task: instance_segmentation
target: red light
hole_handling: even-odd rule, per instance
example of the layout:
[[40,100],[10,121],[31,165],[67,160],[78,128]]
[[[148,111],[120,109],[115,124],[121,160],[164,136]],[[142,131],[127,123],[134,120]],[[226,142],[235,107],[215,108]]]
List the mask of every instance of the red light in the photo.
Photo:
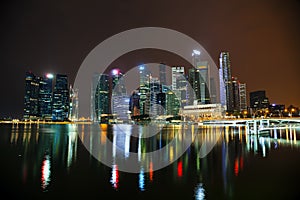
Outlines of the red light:
[[177,167],[177,171],[178,177],[181,177],[183,175],[182,162],[183,161],[179,161]]
[[111,182],[114,188],[117,189],[118,189],[119,183],[119,176],[118,167],[117,165],[113,165],[112,172]]
[[149,177],[150,181],[153,181],[153,164],[154,163],[150,162],[149,171]]
[[238,176],[239,170],[239,164],[238,159],[235,159],[234,168],[234,172],[235,176]]

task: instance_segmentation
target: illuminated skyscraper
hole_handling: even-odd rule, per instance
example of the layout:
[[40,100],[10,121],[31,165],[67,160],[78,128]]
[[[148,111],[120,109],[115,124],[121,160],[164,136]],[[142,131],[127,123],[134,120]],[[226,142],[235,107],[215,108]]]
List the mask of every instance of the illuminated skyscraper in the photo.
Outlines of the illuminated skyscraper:
[[139,91],[140,97],[139,101],[140,105],[140,113],[141,115],[145,115],[149,114],[150,104],[150,73],[147,69],[145,65],[141,65],[139,66],[140,82]]
[[211,80],[210,73],[210,69],[209,65],[207,61],[201,61],[200,58],[200,51],[196,50],[193,50],[192,57],[193,68],[189,69],[188,79],[190,84],[193,89],[193,91],[195,96],[194,98],[191,92],[189,92],[189,99],[189,104],[195,104],[193,103],[202,104],[206,104],[211,103],[210,92],[211,91],[215,91],[215,88],[210,89],[211,83],[210,85]]
[[163,85],[167,85],[166,76],[166,64],[162,63],[160,63],[159,68],[159,76],[160,84]]
[[210,84],[210,69],[208,63],[209,62],[203,61],[197,63],[196,69],[199,73],[199,77],[200,97],[200,101],[202,104],[206,104],[210,103],[210,96],[209,92]]
[[124,81],[124,76],[119,69],[114,69],[111,71],[112,77],[112,112],[118,120],[122,120],[125,121],[129,119],[129,102],[130,100],[128,95],[127,94],[127,93]]
[[38,115],[38,107],[39,87],[39,78],[34,75],[34,74],[30,72],[26,72],[25,82],[25,86],[24,105],[24,114],[23,116],[24,120],[33,120],[37,119]]
[[157,96],[159,92],[160,94],[161,89],[161,85],[159,79],[151,76],[150,77],[150,115],[154,116],[158,115],[159,104],[158,106],[157,101]]
[[204,78],[202,78],[206,76],[203,76],[206,70],[207,69],[196,68],[193,68],[189,69],[189,76],[188,74],[189,82],[190,84],[193,89],[195,97],[192,97],[192,94],[189,94],[189,104],[194,104],[194,100],[195,102],[196,100],[197,104],[206,104],[210,103],[209,89]]
[[64,121],[68,120],[69,112],[69,92],[68,79],[67,75],[57,74],[55,78],[55,85],[53,93],[53,99],[52,116],[52,120],[57,121]]
[[77,106],[79,106],[78,95],[78,89],[74,88],[71,85],[70,87],[70,98],[69,119],[72,121],[76,121],[78,120],[78,116],[79,112],[78,114],[79,110],[78,112],[79,107]]
[[39,117],[41,120],[45,120],[48,121],[52,120],[52,98],[53,100],[52,94],[53,80],[54,76],[51,74],[47,74],[43,77],[39,78]]
[[172,69],[172,91],[174,92],[178,99],[180,103],[181,107],[187,105],[187,80],[185,74],[185,70],[183,66],[173,66]]
[[166,93],[166,114],[169,115],[178,115],[180,108],[180,101],[178,97],[177,97],[173,91],[170,91]]
[[156,95],[157,113],[159,115],[165,115],[166,113],[166,93],[161,92]]
[[109,75],[105,74],[94,74],[93,79],[91,97],[91,103],[92,101],[91,110],[91,120],[100,122],[101,120],[101,116],[109,114],[110,101],[109,94],[110,85],[109,82]]
[[237,77],[232,77],[232,81],[233,95],[233,105],[234,111],[239,112],[246,111],[247,109],[246,91],[246,84],[244,83],[240,83]]
[[240,111],[246,111],[247,109],[247,103],[246,88],[246,83],[239,83],[239,89],[240,105]]
[[219,72],[220,82],[220,96],[221,104],[224,106],[226,106],[226,110],[230,112],[233,112],[234,109],[233,88],[232,84],[231,67],[229,55],[229,52],[221,52],[219,60],[220,64]]
[[131,116],[136,116],[140,115],[140,97],[139,92],[140,91],[137,90],[133,91],[130,97],[129,107],[130,113],[131,111]]
[[114,69],[111,71],[112,81],[112,94],[115,95],[126,95],[127,93],[124,81],[124,77],[122,76],[124,76],[120,69]]
[[232,77],[232,81],[233,97],[233,111],[238,112],[240,111],[240,97],[239,86],[239,82],[237,77]]

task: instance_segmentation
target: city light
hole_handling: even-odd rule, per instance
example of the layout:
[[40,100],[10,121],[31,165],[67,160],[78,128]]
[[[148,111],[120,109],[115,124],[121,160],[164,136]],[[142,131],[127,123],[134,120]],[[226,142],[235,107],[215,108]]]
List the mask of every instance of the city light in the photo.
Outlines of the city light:
[[201,52],[197,50],[193,50],[192,56],[196,55],[200,55],[201,53]]
[[195,190],[195,199],[197,200],[201,200],[205,199],[205,190],[202,183],[199,183]]
[[42,189],[45,190],[49,184],[51,179],[50,178],[51,173],[50,168],[50,156],[48,155],[47,154],[44,158],[44,159],[42,163],[42,175],[41,179],[42,183]]
[[118,70],[120,69],[113,69],[112,71],[112,75],[118,75],[120,71]]
[[46,77],[50,79],[54,78],[54,75],[50,73],[49,73],[45,75],[47,76]]
[[145,66],[144,65],[140,65],[139,68],[139,70],[144,70],[145,68]]

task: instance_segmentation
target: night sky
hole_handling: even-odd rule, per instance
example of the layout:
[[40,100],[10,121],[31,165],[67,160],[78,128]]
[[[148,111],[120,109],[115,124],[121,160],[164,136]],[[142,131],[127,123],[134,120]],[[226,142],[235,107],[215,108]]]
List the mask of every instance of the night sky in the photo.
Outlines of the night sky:
[[[40,77],[47,72],[67,74],[70,80],[70,85],[74,83],[77,71],[84,59],[92,49],[104,40],[113,35],[129,29],[141,27],[163,27],[179,31],[193,38],[202,45],[218,65],[218,58],[221,51],[230,51],[232,75],[247,84],[247,96],[251,91],[265,90],[271,103],[300,106],[299,78],[300,74],[300,0],[253,0],[249,1],[231,0],[222,1],[212,0],[194,0],[190,1],[176,0],[151,1],[135,0],[77,1],[51,0],[39,0],[23,1],[7,0],[1,1],[0,12],[1,17],[0,46],[0,58],[1,74],[0,85],[1,89],[0,108],[0,117],[22,117],[24,92],[25,72],[30,70]],[[163,58],[168,65],[181,65],[183,61],[175,57],[162,54],[158,51],[150,53],[142,50],[137,52],[136,56],[123,56],[112,64],[116,66],[128,66],[149,61],[161,62]]]

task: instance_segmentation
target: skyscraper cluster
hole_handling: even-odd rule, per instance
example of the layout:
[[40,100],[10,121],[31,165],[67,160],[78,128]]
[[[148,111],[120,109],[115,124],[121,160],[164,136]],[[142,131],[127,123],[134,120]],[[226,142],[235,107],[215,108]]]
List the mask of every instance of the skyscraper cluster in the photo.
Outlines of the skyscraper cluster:
[[151,117],[155,118],[158,116],[165,115],[169,116],[170,115],[175,116],[179,114],[179,110],[186,101],[186,79],[184,75],[184,67],[176,66],[172,67],[172,84],[170,85],[167,84],[166,71],[166,64],[161,62],[158,66],[159,70],[159,77],[155,77],[148,69],[146,65],[140,65],[138,69],[139,71],[140,82],[139,83],[139,88],[132,93],[130,99],[130,112],[132,117],[140,116],[143,118]]
[[188,69],[183,66],[171,66],[171,84],[168,85],[167,81],[166,64],[162,63],[158,64],[159,73],[159,77],[155,77],[145,64],[138,66],[138,87],[133,91],[126,91],[124,81],[125,75],[118,69],[114,69],[108,74],[95,74],[93,80],[92,86],[91,107],[92,112],[90,117],[95,121],[102,121],[110,117],[123,121],[133,118],[149,118],[164,115],[169,115],[176,116],[180,114],[180,110],[189,105],[195,105],[220,104],[224,107],[226,111],[232,113],[247,110],[246,83],[240,83],[237,78],[232,76],[230,60],[228,52],[221,52],[220,57],[220,66],[217,70],[214,76],[211,67],[208,62],[200,59],[200,51],[194,50],[192,54],[192,59],[193,67]]
[[31,72],[26,72],[25,83],[24,108],[23,120],[34,120],[55,121],[59,121],[78,120],[78,90],[69,87],[67,75],[57,74],[55,75],[51,74],[47,74],[42,77],[37,76]]
[[138,86],[134,91],[127,92],[124,81],[125,76],[120,69],[115,69],[111,70],[110,74],[95,74],[93,80],[91,98],[92,105],[91,106],[91,117],[93,121],[97,121],[104,122],[108,120],[126,121],[133,119],[148,119],[153,116],[166,115],[178,115],[180,103],[174,92],[171,91],[170,86],[166,85],[166,65],[162,62],[159,66],[159,77],[154,77],[148,69],[146,65],[142,65],[138,66]]
[[124,82],[123,74],[120,69],[113,69],[110,74],[101,74],[95,73],[93,79],[91,97],[91,119],[94,121],[105,122],[111,118],[115,118],[123,121],[127,121],[129,119],[128,114],[129,116],[129,97],[126,90]]
[[237,77],[232,76],[231,71],[231,64],[230,59],[229,52],[222,52],[220,53],[219,62],[219,68],[220,90],[220,102],[224,107],[225,105],[225,110],[230,113],[238,113],[247,110],[246,84],[244,83],[240,83]]

